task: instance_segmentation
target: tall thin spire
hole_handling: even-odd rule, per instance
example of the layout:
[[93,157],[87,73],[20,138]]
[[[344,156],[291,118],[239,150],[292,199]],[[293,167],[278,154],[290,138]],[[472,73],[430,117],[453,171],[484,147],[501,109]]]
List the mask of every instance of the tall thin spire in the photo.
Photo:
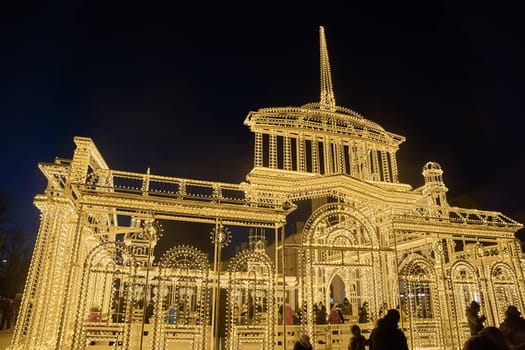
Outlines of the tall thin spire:
[[320,105],[320,109],[331,110],[335,110],[336,106],[335,98],[333,90],[330,66],[327,47],[324,30],[324,26],[320,26],[320,80],[321,84]]

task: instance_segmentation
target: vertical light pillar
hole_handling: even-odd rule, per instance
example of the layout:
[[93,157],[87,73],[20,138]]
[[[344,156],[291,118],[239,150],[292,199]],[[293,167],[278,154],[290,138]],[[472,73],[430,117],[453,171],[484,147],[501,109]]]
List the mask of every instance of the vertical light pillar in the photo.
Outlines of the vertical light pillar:
[[366,143],[364,143],[360,148],[361,160],[360,164],[361,168],[360,170],[361,174],[360,178],[363,180],[370,180],[371,178],[371,170],[368,152],[368,148]]
[[312,173],[316,173],[319,174],[320,172],[319,161],[319,157],[318,144],[315,135],[312,139],[311,143],[312,147]]
[[272,133],[271,135],[270,133],[270,148],[269,150],[270,154],[269,158],[270,162],[270,168],[275,169],[277,168],[277,163],[278,165],[277,158],[277,139],[276,135]]
[[392,182],[397,183],[399,182],[398,168],[397,164],[397,160],[395,152],[391,152],[389,153],[390,157],[390,161],[392,173]]
[[338,140],[336,155],[337,153],[337,160],[338,164],[337,168],[338,172],[343,174],[347,172],[346,167],[344,151],[344,147],[341,139]]
[[380,169],[379,165],[378,152],[374,147],[371,151],[371,155],[372,167],[373,168],[372,173],[372,180],[375,181],[380,181],[381,179]]
[[391,182],[390,170],[388,156],[387,152],[385,150],[381,150],[381,160],[382,164],[383,178],[385,182]]
[[304,172],[306,168],[305,160],[305,144],[304,135],[301,134],[296,140],[297,157],[297,161],[298,171],[303,172]]
[[41,208],[42,212],[40,222],[40,226],[35,245],[28,274],[18,316],[17,322],[13,336],[12,343],[19,345],[24,345],[28,348],[36,342],[35,338],[37,337],[35,330],[37,328],[36,319],[33,315],[35,311],[34,303],[40,296],[41,291],[40,286],[42,277],[42,272],[45,262],[45,254],[50,236],[46,234],[52,221],[52,215],[49,215],[48,210]]
[[329,137],[325,137],[323,143],[324,163],[324,174],[332,174],[333,172],[332,147]]
[[348,148],[350,165],[349,174],[354,177],[359,177],[358,166],[357,148],[354,143],[355,142],[351,142]]
[[292,164],[291,157],[292,159],[291,150],[291,146],[290,137],[286,134],[283,139],[284,147],[283,154],[284,152],[284,169],[287,170],[292,170]]
[[262,133],[256,131],[255,136],[255,148],[254,153],[255,151],[254,157],[255,167],[259,167],[263,166],[263,140]]
[[453,312],[448,301],[448,288],[447,284],[448,282],[444,265],[444,256],[445,250],[442,242],[439,238],[433,242],[433,246],[432,246],[435,258],[435,270],[437,278],[437,294],[438,302],[440,308],[434,312],[439,312],[439,318],[441,322],[441,328],[444,332],[438,332],[437,336],[442,336],[442,339],[437,339],[436,343],[445,345],[448,347],[453,347],[454,331],[454,326],[450,319]]

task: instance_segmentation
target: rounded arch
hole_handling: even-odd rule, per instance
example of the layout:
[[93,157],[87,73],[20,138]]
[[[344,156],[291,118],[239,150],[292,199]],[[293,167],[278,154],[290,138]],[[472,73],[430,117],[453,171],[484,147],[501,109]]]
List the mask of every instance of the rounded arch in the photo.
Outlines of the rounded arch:
[[[412,343],[411,347],[427,347],[425,346],[440,347],[443,343],[443,332],[440,321],[441,319],[441,312],[440,301],[437,284],[437,276],[436,271],[431,261],[426,257],[420,254],[411,253],[398,265],[400,308],[408,314],[408,321],[411,335]],[[424,339],[417,336],[417,334],[421,328],[431,329],[435,333],[435,337],[431,339]]]
[[108,262],[108,263],[112,262],[121,265],[128,261],[130,266],[136,266],[136,261],[135,256],[123,242],[113,241],[106,241],[98,244],[91,249],[86,256],[84,260],[84,267],[90,265],[94,265],[93,262],[97,258],[101,260],[99,263]]
[[320,300],[326,300],[331,278],[335,265],[342,264],[343,276],[347,276],[346,280],[349,284],[351,278],[356,279],[360,273],[374,277],[364,279],[354,282],[356,290],[352,299],[357,309],[357,304],[362,298],[374,300],[377,289],[378,276],[373,273],[375,264],[379,264],[379,253],[373,250],[380,247],[377,227],[359,210],[347,203],[328,203],[316,209],[307,220],[304,227],[302,239],[302,256],[301,273],[299,277],[303,289],[304,303],[306,303],[306,317],[302,319],[306,331],[315,342],[314,322],[315,316],[313,305]]
[[509,305],[513,305],[523,310],[523,305],[522,294],[518,287],[517,275],[511,266],[504,262],[496,262],[490,269],[490,276],[492,291],[496,308],[494,317],[498,323],[503,322],[505,311]]
[[273,274],[273,263],[267,254],[262,250],[243,250],[233,258],[229,265],[228,269],[229,273],[233,273],[240,272],[247,268],[251,262],[252,263],[262,264],[265,269]]
[[452,310],[455,315],[454,319],[456,336],[460,343],[464,343],[470,335],[467,323],[465,311],[472,301],[475,300],[485,306],[483,291],[480,279],[480,270],[470,262],[465,260],[458,260],[452,264],[448,272],[448,276],[450,283],[450,288],[452,292],[449,300]]
[[164,253],[161,258],[159,263],[160,271],[168,274],[171,268],[178,268],[195,270],[200,271],[200,270],[209,271],[209,263],[207,257],[207,255],[196,248],[189,246],[182,245],[182,246],[173,247]]
[[[243,250],[231,260],[228,268],[229,278],[227,312],[227,322],[226,339],[229,349],[235,350],[241,348],[241,342],[245,341],[262,343],[262,349],[273,349],[276,318],[276,298],[274,293],[276,286],[274,265],[264,250]],[[244,334],[245,330],[249,332]]]
[[357,237],[356,237],[343,228],[334,231],[330,236],[327,241],[328,246],[329,245],[338,246],[350,246],[359,244]]
[[365,228],[362,232],[371,244],[375,246],[378,245],[377,229],[376,228],[365,215],[355,208],[345,203],[328,203],[315,210],[305,223],[303,237],[302,241],[303,245],[314,244],[314,236],[316,232],[316,229],[324,229],[328,224],[331,226],[336,226],[343,223],[346,218],[351,218],[357,221],[360,227]]
[[503,262],[498,262],[493,265],[492,266],[490,270],[491,272],[491,277],[493,280],[502,279],[510,279],[513,281],[516,279],[516,275],[514,271],[511,266],[507,263]]
[[453,263],[450,268],[449,272],[449,276],[453,281],[457,279],[458,277],[460,278],[464,278],[460,275],[458,276],[457,274],[460,273],[461,269],[464,268],[464,271],[468,271],[472,273],[474,275],[472,276],[468,276],[468,273],[466,277],[475,277],[477,280],[479,277],[479,272],[477,268],[471,263],[469,261],[463,260],[458,260]]
[[123,242],[108,241],[95,244],[84,257],[78,304],[79,310],[75,324],[76,337],[82,340],[78,343],[82,346],[88,342],[86,338],[98,332],[85,332],[82,323],[86,322],[86,316],[91,308],[98,308],[99,315],[109,315],[101,322],[97,322],[89,327],[94,327],[106,324],[115,324],[114,340],[122,341],[124,348],[129,345],[131,329],[128,322],[124,322],[133,314],[133,298],[135,294],[136,285],[137,261],[134,255]]
[[190,342],[194,350],[206,348],[207,337],[206,333],[209,316],[208,301],[209,263],[206,254],[191,246],[181,245],[172,248],[163,254],[159,263],[159,270],[158,285],[155,291],[153,316],[155,333],[152,340],[153,348],[165,348],[168,342],[174,339],[184,342]]
[[419,254],[412,253],[407,256],[403,259],[399,265],[398,270],[400,276],[410,276],[417,272],[420,272],[421,265],[422,267],[423,265],[425,274],[430,274],[435,276],[435,272],[434,268],[429,260],[425,257]]

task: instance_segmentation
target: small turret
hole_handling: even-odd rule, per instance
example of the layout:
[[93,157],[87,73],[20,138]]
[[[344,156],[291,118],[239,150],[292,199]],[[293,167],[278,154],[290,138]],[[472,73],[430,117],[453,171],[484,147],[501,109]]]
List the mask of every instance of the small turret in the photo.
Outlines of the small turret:
[[438,163],[434,162],[427,162],[423,168],[422,174],[424,177],[425,183],[422,189],[423,194],[427,199],[427,204],[431,205],[448,206],[446,195],[448,188],[444,184],[442,175],[443,171]]

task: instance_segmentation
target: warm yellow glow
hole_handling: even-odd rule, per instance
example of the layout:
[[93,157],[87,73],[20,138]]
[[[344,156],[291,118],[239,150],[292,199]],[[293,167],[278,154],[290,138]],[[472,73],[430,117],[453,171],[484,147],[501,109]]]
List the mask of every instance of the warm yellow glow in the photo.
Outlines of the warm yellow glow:
[[[321,27],[321,101],[297,107],[264,108],[248,113],[245,123],[255,135],[254,167],[242,184],[231,184],[129,172],[110,169],[90,138],[75,137],[76,148],[72,160],[60,160],[39,166],[49,182],[44,193],[35,197],[35,204],[43,213],[11,349],[109,349],[119,345],[124,349],[216,349],[219,334],[228,350],[258,347],[266,350],[293,346],[300,332],[307,332],[317,348],[324,344],[347,348],[350,325],[315,325],[314,304],[349,301],[348,322],[358,323],[358,310],[365,301],[369,306],[369,322],[359,325],[366,333],[386,309],[400,307],[404,316],[401,322],[411,349],[459,349],[468,336],[465,308],[473,299],[480,303],[488,325],[499,325],[507,305],[515,305],[524,313],[524,260],[513,234],[523,226],[498,212],[449,207],[441,166],[431,161],[423,166],[424,186],[415,189],[399,182],[396,153],[404,139],[351,110],[336,106],[324,31]],[[164,253],[157,266],[152,252],[162,235],[178,234],[164,231],[159,220],[198,222],[213,226],[210,236],[213,258],[191,246],[176,246]],[[221,249],[230,242],[230,227],[241,227],[258,241],[236,255],[222,272],[220,263]],[[288,216],[303,201],[312,201],[312,210],[297,234],[290,236],[284,231]],[[282,325],[279,309],[287,301],[301,314],[300,325]],[[265,247],[259,232],[264,232],[274,243]]]

